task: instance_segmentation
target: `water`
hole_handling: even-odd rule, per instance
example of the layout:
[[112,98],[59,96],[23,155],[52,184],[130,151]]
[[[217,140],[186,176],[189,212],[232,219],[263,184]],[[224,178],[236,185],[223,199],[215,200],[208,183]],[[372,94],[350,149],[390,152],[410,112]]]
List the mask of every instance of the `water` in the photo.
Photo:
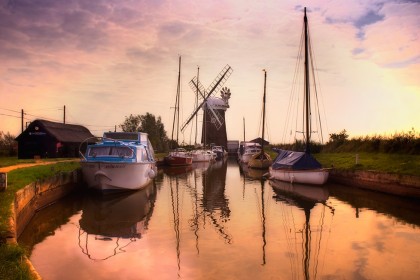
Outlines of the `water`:
[[36,269],[44,279],[419,279],[420,273],[420,204],[416,201],[331,184],[324,188],[285,184],[259,180],[260,172],[241,170],[234,159],[211,165],[202,164],[189,168],[165,169],[160,171],[153,184],[141,191],[116,195],[101,195],[89,193],[75,194],[38,212],[18,241],[31,251],[30,259]]

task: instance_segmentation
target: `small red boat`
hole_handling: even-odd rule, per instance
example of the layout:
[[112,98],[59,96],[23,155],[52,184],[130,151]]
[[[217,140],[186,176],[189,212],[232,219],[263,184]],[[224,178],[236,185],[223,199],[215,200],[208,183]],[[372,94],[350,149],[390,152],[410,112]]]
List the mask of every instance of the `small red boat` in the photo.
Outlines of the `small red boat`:
[[174,151],[170,152],[169,155],[164,158],[164,161],[166,165],[171,166],[182,166],[191,165],[192,163],[192,155],[184,149],[183,148],[179,148]]

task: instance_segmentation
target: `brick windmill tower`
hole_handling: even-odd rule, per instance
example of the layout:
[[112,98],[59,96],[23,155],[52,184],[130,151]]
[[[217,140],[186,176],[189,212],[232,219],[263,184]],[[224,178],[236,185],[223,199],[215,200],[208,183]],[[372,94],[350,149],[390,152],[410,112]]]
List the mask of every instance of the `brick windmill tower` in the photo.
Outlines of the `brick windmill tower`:
[[[228,100],[229,100],[231,94],[229,89],[223,86],[226,81],[234,70],[228,65],[226,65],[207,89],[204,89],[203,85],[199,82],[198,75],[191,80],[189,84],[193,91],[197,93],[200,100],[199,100],[198,105],[181,128],[182,132],[185,128],[197,114],[201,108],[203,110],[203,122],[201,143],[206,144],[213,144],[227,147],[227,136],[225,120],[225,113],[229,106]],[[215,97],[216,92],[220,92],[221,97]]]

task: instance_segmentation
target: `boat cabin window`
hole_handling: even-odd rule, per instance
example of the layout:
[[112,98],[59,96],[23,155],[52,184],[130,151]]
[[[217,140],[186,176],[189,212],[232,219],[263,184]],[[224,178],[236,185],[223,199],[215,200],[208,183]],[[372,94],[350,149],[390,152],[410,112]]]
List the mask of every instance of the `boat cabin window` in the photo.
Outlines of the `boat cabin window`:
[[147,152],[145,148],[143,147],[142,147],[137,150],[137,161],[147,161],[148,157],[147,156]]
[[133,155],[133,150],[127,147],[112,147],[108,146],[106,147],[90,147],[88,155],[90,157],[110,157],[108,156],[115,157],[132,157]]

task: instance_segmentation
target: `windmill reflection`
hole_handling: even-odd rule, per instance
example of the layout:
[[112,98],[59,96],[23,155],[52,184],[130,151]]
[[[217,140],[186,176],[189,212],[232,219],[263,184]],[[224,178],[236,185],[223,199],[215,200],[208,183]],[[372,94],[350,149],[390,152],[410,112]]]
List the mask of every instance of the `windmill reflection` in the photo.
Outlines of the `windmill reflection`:
[[139,191],[110,194],[100,196],[96,193],[89,194],[83,202],[81,219],[79,221],[79,231],[78,242],[83,254],[96,261],[106,260],[118,254],[125,252],[125,248],[130,244],[140,239],[147,229],[149,221],[152,215],[156,198],[156,193],[154,183]]
[[190,196],[192,205],[192,217],[188,220],[188,224],[194,233],[195,239],[196,254],[200,254],[199,243],[200,230],[205,230],[209,219],[211,225],[227,244],[232,244],[232,237],[226,230],[225,223],[229,221],[230,217],[229,201],[225,195],[225,190],[227,167],[227,159],[210,164],[210,163],[194,165],[193,173],[188,170],[175,176],[169,177],[169,181],[172,211],[173,213],[173,226],[176,242],[175,246],[177,259],[178,277],[181,277],[181,241],[183,240],[182,229],[180,223],[182,215],[183,207],[182,203],[186,203],[183,196],[186,192]]
[[[328,189],[321,187],[295,184],[291,184],[275,180],[270,180],[270,184],[273,188],[275,194],[273,198],[281,203],[285,206],[282,212],[288,245],[288,255],[290,258],[294,278],[300,278],[298,271],[302,270],[304,279],[316,279],[318,272],[318,266],[320,261],[321,249],[323,242],[322,237],[324,230],[325,212],[326,208],[330,208],[332,216],[334,215],[334,208],[326,204],[329,194]],[[310,218],[311,210],[318,204],[323,205],[321,216],[317,227],[311,228]],[[294,211],[289,211],[285,209],[287,205],[298,208],[304,211],[305,219],[301,227],[295,224],[297,218],[288,216],[293,215]],[[298,258],[302,260],[302,269],[299,268]],[[299,244],[302,246],[302,253],[297,249]],[[312,233],[316,233],[315,240],[312,240]]]
[[224,225],[230,218],[229,200],[225,196],[226,179],[227,167],[227,160],[225,159],[212,164],[206,172],[202,174],[202,181],[203,191],[201,205],[206,217],[210,218],[212,224],[222,238],[229,244],[232,242],[232,237],[227,231]]

